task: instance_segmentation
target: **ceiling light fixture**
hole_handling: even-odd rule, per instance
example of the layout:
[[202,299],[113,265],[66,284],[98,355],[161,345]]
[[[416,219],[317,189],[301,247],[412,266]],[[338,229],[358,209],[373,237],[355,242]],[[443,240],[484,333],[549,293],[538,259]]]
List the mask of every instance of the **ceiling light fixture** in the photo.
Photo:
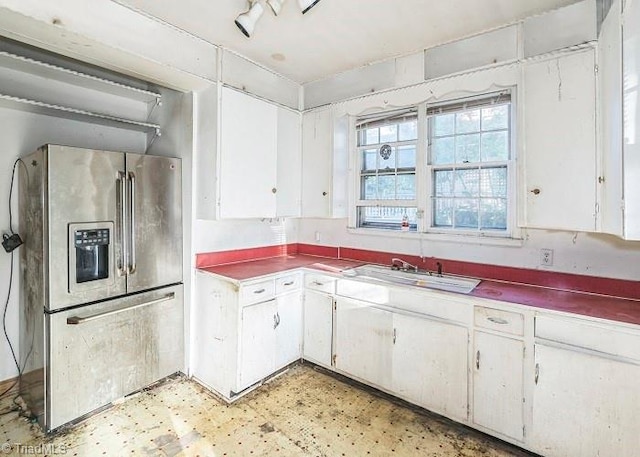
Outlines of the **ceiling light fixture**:
[[263,6],[256,0],[249,0],[249,10],[241,14],[236,18],[235,23],[237,26],[245,36],[250,37],[253,33],[256,24],[259,19],[262,15],[264,11]]
[[[235,23],[240,30],[245,36],[250,38],[253,33],[256,24],[264,12],[263,2],[267,3],[273,12],[275,16],[279,15],[286,0],[249,0],[249,9],[245,12],[241,14],[236,18]],[[302,13],[305,14],[321,0],[297,0]]]
[[299,5],[301,10],[303,14],[305,14],[318,3],[319,3],[320,0],[298,0]]
[[275,16],[278,16],[282,8],[282,7],[286,0],[267,0],[268,5],[270,6]]

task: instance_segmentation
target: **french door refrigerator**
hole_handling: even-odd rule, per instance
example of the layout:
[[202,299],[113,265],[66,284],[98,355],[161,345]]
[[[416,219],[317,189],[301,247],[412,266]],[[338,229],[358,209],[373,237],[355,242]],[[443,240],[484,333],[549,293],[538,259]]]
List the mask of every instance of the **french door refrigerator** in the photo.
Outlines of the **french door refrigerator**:
[[20,233],[25,241],[21,248],[20,361],[24,367],[21,383],[21,395],[46,432],[55,429],[169,375],[184,370],[182,254],[181,159],[51,145],[46,145],[23,158],[20,176]]

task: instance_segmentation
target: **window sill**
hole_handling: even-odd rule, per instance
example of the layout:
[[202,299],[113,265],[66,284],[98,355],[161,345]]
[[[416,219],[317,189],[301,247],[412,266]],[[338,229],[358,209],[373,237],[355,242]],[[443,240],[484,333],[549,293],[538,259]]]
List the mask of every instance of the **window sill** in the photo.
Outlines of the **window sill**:
[[477,234],[428,233],[408,232],[381,229],[365,228],[347,228],[349,234],[368,236],[379,236],[429,241],[460,244],[460,243],[467,244],[494,246],[517,247],[522,247],[525,239],[510,237],[489,236]]

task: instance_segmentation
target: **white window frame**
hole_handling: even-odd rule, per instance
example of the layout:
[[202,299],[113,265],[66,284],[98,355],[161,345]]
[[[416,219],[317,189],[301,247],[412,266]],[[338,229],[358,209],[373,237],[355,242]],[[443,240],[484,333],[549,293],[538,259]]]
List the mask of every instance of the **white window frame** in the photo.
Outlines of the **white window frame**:
[[[366,149],[379,148],[383,143],[360,146],[358,143],[358,129],[354,118],[353,125],[355,152],[356,157],[354,170],[355,180],[354,189],[355,203],[352,207],[351,213],[353,220],[351,226],[364,230],[378,230],[385,233],[393,233],[401,229],[398,227],[397,229],[377,227],[359,227],[359,208],[368,206],[403,207],[414,207],[418,210],[417,221],[417,230],[410,232],[414,234],[420,231],[421,224],[420,191],[418,184],[420,180],[419,174],[423,173],[424,164],[419,161],[424,152],[421,148],[420,133],[420,111],[414,107],[407,107],[406,111],[416,111],[417,123],[417,136],[416,140],[397,141],[393,143],[394,147],[398,147],[415,144],[416,148],[416,167],[415,171],[416,189],[416,199],[410,200],[386,200],[382,199],[372,200],[368,200],[362,199],[361,186],[361,181],[363,165],[363,156],[362,152]],[[375,117],[384,117],[393,115],[394,112],[405,111],[404,109],[395,109],[384,112],[376,113]]]
[[[433,169],[429,161],[427,107],[442,106],[459,103],[463,99],[459,97],[441,100],[436,103],[420,103],[406,108],[417,107],[418,113],[418,138],[416,152],[416,183],[417,231],[405,232],[382,228],[358,227],[358,207],[368,201],[360,199],[360,172],[363,159],[359,153],[357,142],[356,116],[351,116],[350,129],[350,141],[353,146],[350,157],[351,183],[351,200],[348,222],[349,233],[413,238],[418,237],[425,240],[443,241],[493,245],[522,245],[522,234],[517,225],[517,185],[518,169],[517,165],[518,141],[517,132],[518,120],[521,114],[518,108],[517,92],[516,87],[512,86],[501,90],[510,92],[510,156],[507,162],[507,227],[506,231],[463,229],[455,229],[432,226],[433,214],[432,194],[433,190]],[[409,201],[385,201],[385,206],[412,206]],[[497,91],[490,91],[469,98],[482,99],[491,97]]]

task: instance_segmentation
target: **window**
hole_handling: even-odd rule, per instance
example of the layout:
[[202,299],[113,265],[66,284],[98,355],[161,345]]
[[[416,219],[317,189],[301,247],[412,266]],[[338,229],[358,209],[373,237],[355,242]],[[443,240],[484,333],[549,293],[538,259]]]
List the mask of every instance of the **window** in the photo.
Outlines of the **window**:
[[359,179],[359,200],[357,206],[358,226],[415,231],[417,227],[416,168],[418,131],[417,109],[390,113],[380,116],[360,119],[357,125],[358,151],[360,168]]
[[508,225],[508,168],[511,140],[510,99],[505,94],[494,97],[463,103],[428,109],[429,165],[432,182],[431,227],[470,230],[506,232]]
[[512,107],[509,93],[502,92],[481,97],[381,114],[358,119],[356,123],[359,184],[356,218],[358,227],[427,232],[464,233],[503,236],[510,234],[513,201],[510,196],[512,149]]

